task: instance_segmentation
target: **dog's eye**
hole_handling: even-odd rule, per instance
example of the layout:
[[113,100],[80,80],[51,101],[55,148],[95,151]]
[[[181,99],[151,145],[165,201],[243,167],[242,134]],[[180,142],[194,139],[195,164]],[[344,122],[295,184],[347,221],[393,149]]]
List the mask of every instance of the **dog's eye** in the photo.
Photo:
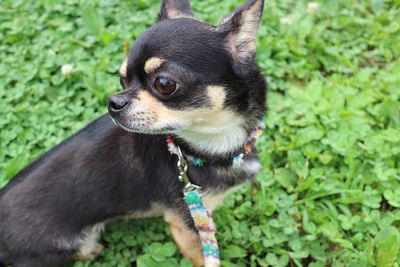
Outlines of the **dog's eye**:
[[164,77],[158,77],[155,81],[155,89],[160,93],[163,95],[169,95],[173,94],[176,90],[177,89],[177,85],[175,81],[169,79]]

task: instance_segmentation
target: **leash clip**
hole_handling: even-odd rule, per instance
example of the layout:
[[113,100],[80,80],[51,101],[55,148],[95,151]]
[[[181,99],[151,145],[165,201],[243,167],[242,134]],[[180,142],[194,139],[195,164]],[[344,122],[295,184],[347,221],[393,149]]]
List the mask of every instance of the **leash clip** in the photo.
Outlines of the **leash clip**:
[[178,157],[177,166],[179,171],[179,175],[178,177],[180,181],[185,182],[188,186],[190,183],[191,185],[190,180],[186,172],[187,172],[188,167],[187,160],[184,158],[182,153],[180,147],[177,146],[176,149],[177,153],[176,154]]
[[202,188],[200,186],[193,184],[189,182],[190,183],[186,183],[184,190],[185,192],[194,191],[198,190],[199,192]]
[[173,141],[172,137],[168,137],[167,141],[169,152],[170,150],[171,154],[175,154],[178,158],[177,165],[179,174],[178,175],[178,180],[185,183],[184,191],[186,192],[198,190],[201,190],[201,187],[191,183],[191,182],[187,174],[188,166],[188,162],[186,158],[184,157],[182,152],[179,146],[176,146]]

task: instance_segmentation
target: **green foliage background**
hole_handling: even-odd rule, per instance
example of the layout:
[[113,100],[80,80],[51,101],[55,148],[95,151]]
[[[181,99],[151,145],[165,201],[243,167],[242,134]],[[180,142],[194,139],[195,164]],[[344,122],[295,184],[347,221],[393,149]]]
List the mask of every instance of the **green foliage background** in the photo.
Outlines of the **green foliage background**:
[[[263,168],[255,184],[246,186],[229,197],[215,214],[224,266],[399,266],[400,226],[400,25],[400,0],[321,0],[316,14],[308,12],[307,0],[267,0],[258,40],[258,61],[270,84],[268,104],[267,128],[259,144]],[[159,6],[159,1],[135,0],[126,1],[108,0],[79,1],[75,0],[42,0],[38,1],[2,0],[0,7],[0,187],[4,186],[17,171],[51,147],[106,111],[104,98],[120,89],[116,71],[123,60],[129,46],[155,19]],[[80,262],[74,266],[127,266],[136,261],[138,266],[191,266],[188,261],[181,258],[161,219],[117,222],[108,226],[104,238],[107,247],[98,262]],[[203,21],[216,23],[242,2],[238,0],[193,1],[193,8]],[[63,64],[72,64],[75,70],[71,75],[64,75],[59,71]]]

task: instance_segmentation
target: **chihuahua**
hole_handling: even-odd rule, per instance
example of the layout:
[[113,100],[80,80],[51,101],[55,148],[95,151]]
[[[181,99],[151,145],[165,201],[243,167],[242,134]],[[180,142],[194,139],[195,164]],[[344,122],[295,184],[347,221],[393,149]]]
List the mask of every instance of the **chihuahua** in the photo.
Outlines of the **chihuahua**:
[[[18,267],[42,267],[59,266],[74,260],[95,259],[103,248],[99,243],[100,234],[106,223],[119,218],[140,218],[154,216],[162,216],[168,224],[172,235],[181,253],[192,261],[194,266],[200,266],[204,263],[199,237],[188,209],[183,200],[182,190],[184,185],[178,178],[177,158],[168,151],[166,140],[171,135],[189,163],[187,173],[191,181],[202,188],[207,209],[211,213],[231,189],[254,178],[261,167],[254,146],[243,155],[243,146],[248,146],[249,136],[265,112],[266,82],[255,62],[256,46],[255,40],[264,5],[263,0],[249,0],[216,26],[199,22],[195,17],[187,0],[164,0],[156,23],[144,32],[133,45],[126,60],[119,69],[120,81],[123,90],[107,99],[108,113],[95,120],[78,132],[49,151],[18,173],[7,186],[0,191],[0,262]],[[236,159],[239,153],[241,164],[232,165],[232,159]]]

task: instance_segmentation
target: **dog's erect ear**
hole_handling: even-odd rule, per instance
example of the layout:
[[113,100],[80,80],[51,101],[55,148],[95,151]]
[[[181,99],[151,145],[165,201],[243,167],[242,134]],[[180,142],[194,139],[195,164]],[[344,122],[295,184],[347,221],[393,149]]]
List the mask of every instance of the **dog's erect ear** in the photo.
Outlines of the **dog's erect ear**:
[[181,18],[190,18],[194,19],[195,17],[193,13],[189,3],[188,0],[163,0],[163,1],[160,12],[158,18],[157,22],[168,19]]
[[249,0],[236,10],[229,16],[222,20],[217,30],[227,33],[226,38],[226,47],[233,56],[235,60],[244,63],[248,62],[253,59],[256,51],[256,46],[255,41],[257,32],[263,11],[264,0]]

